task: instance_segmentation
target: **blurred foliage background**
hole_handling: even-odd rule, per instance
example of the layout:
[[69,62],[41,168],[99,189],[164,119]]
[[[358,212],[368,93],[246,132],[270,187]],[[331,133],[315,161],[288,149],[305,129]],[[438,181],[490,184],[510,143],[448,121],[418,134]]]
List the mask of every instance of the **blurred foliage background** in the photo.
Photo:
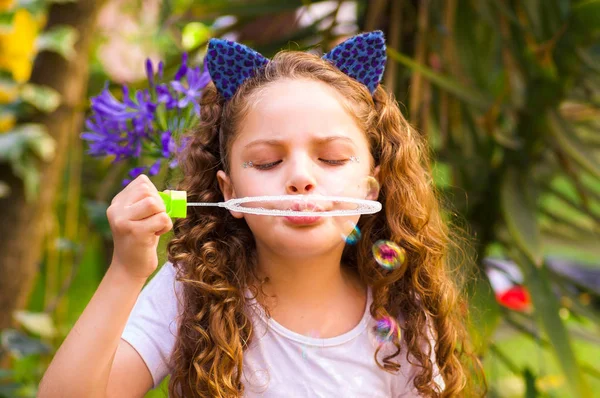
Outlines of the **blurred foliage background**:
[[[353,33],[378,29],[385,31],[389,48],[384,85],[395,94],[407,119],[429,140],[433,153],[435,182],[448,208],[448,220],[464,225],[474,239],[478,275],[468,282],[474,343],[484,363],[492,397],[593,397],[600,388],[600,0],[367,0],[345,1],[260,0],[131,0],[0,0],[0,397],[33,397],[45,367],[93,294],[111,258],[111,237],[105,212],[132,164],[89,157],[80,136],[91,98],[106,86],[118,96],[120,83],[142,88],[145,83],[144,59],[164,60],[166,70],[175,69],[183,52],[189,52],[192,65],[200,62],[209,37],[223,37],[242,41],[269,57],[281,49],[326,50]],[[169,174],[163,171],[153,179],[163,189]],[[160,242],[159,257],[164,261],[167,236]],[[167,396],[164,385],[147,396]]]

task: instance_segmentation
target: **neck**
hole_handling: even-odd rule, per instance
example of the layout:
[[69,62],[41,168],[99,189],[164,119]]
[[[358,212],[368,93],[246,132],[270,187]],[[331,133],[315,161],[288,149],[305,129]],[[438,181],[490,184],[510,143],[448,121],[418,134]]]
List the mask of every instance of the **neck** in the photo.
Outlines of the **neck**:
[[265,303],[270,309],[274,307],[315,308],[349,295],[361,295],[364,290],[356,276],[342,267],[340,262],[343,249],[343,244],[337,249],[318,256],[308,257],[290,257],[275,253],[267,248],[257,245],[258,260],[257,265],[258,273],[261,278],[268,277],[268,281],[264,286],[264,291],[267,297]]

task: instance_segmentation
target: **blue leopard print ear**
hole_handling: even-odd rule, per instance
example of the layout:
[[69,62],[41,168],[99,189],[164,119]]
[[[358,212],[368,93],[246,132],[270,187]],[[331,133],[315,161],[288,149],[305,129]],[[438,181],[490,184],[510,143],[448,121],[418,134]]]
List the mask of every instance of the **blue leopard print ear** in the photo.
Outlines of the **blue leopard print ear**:
[[339,69],[347,75],[364,84],[369,90],[372,95],[382,79],[386,61],[386,49],[384,35],[382,31],[374,31],[354,36],[338,45],[322,57],[322,58],[331,62]]
[[205,60],[211,78],[219,92],[227,100],[231,99],[239,87],[243,82],[254,74],[255,70],[267,64],[269,60],[257,52],[242,44],[222,39],[210,39]]

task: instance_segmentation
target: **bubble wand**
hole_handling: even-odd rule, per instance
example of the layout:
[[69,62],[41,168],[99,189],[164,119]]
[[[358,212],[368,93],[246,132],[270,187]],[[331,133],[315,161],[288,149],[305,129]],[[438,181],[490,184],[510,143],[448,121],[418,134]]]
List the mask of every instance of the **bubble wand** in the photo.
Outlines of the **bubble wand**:
[[[380,211],[382,207],[381,203],[372,200],[335,196],[301,195],[288,195],[248,197],[232,199],[224,202],[187,202],[187,193],[184,191],[168,190],[170,191],[158,192],[166,207],[166,213],[172,218],[185,218],[187,215],[187,208],[192,206],[205,207],[221,207],[233,211],[250,214],[259,215],[282,216],[345,216],[376,213]],[[350,209],[338,209],[319,211],[269,209],[261,207],[245,207],[244,204],[258,202],[270,202],[293,201],[311,202],[316,200],[323,201],[330,201],[334,203],[344,203],[355,204],[357,207]]]

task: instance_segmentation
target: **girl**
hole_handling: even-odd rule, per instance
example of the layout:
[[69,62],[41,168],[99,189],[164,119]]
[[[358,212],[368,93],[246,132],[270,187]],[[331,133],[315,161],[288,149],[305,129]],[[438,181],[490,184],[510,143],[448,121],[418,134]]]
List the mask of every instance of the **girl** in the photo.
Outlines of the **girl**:
[[[201,122],[179,160],[184,176],[179,188],[186,191],[190,201],[215,202],[241,197],[267,195],[305,195],[347,192],[363,177],[377,178],[381,187],[376,199],[384,205],[381,212],[359,218],[360,239],[352,246],[340,239],[337,217],[283,217],[248,215],[221,209],[194,207],[185,219],[177,220],[168,250],[169,260],[140,294],[144,282],[157,267],[157,237],[173,227],[155,188],[146,176],[140,176],[115,197],[107,212],[114,238],[113,261],[92,300],[53,359],[40,388],[40,396],[141,396],[170,373],[169,394],[174,397],[395,397],[467,395],[466,336],[457,289],[447,274],[446,255],[449,239],[431,183],[425,143],[402,116],[397,104],[379,84],[385,64],[385,44],[381,31],[352,37],[321,58],[302,52],[279,52],[271,61],[241,44],[212,39],[205,60],[213,82],[206,88],[201,101]],[[381,268],[373,257],[372,246],[379,240],[391,240],[400,246],[401,266]],[[378,327],[385,329],[387,340],[373,339]]]

